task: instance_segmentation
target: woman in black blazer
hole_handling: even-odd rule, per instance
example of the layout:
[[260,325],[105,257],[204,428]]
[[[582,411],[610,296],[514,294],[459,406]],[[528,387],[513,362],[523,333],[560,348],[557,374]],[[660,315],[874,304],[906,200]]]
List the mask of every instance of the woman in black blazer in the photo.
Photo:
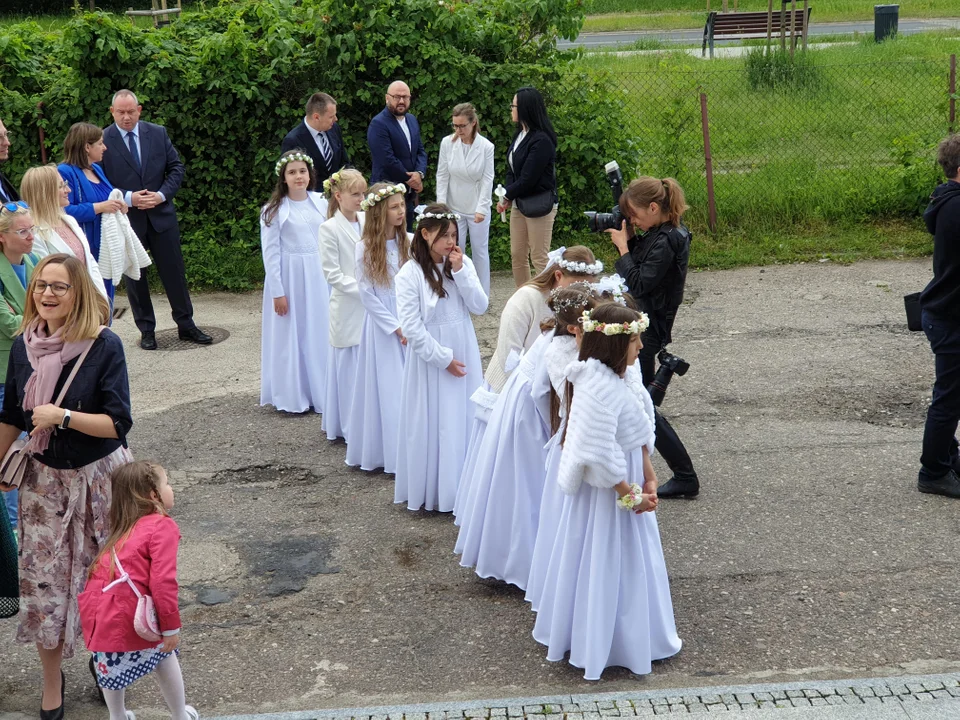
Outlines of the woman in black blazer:
[[545,103],[539,91],[532,87],[523,87],[515,94],[511,107],[513,120],[516,124],[516,131],[508,152],[508,166],[506,196],[497,206],[500,213],[511,207],[510,225],[512,268],[516,286],[519,287],[530,280],[530,260],[537,274],[547,266],[558,199],[556,188],[555,163],[557,138],[546,112]]

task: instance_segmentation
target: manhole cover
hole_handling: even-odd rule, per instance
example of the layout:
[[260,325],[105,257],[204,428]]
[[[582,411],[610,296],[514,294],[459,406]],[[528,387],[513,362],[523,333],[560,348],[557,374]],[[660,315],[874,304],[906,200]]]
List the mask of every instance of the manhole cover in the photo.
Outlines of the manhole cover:
[[[180,340],[178,333],[178,329],[173,329],[161,331],[156,333],[156,341],[159,350],[168,350],[172,351],[189,350],[204,347],[208,347],[190,341]],[[219,328],[205,326],[201,329],[213,338],[213,344],[217,344],[227,339],[230,335],[229,331]]]

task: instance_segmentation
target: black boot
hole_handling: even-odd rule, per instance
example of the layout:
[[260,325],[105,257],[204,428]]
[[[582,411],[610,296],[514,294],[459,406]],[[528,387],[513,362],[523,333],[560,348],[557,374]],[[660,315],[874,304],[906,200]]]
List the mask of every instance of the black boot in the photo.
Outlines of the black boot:
[[700,485],[698,480],[695,476],[692,480],[685,479],[681,480],[674,476],[658,488],[657,494],[659,498],[682,498],[691,499],[699,495]]
[[960,478],[956,472],[952,470],[938,478],[932,478],[921,472],[918,479],[918,490],[923,493],[938,494],[953,498],[960,498]]

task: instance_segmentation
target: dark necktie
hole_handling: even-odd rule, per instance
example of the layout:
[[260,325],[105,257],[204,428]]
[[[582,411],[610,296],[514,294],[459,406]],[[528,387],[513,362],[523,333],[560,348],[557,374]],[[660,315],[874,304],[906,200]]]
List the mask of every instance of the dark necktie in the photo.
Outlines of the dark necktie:
[[318,132],[318,137],[320,141],[320,148],[321,154],[328,168],[331,167],[332,150],[328,140],[324,132]]
[[141,162],[136,137],[136,136],[132,131],[127,133],[128,145],[134,164],[134,165],[139,173],[141,170]]

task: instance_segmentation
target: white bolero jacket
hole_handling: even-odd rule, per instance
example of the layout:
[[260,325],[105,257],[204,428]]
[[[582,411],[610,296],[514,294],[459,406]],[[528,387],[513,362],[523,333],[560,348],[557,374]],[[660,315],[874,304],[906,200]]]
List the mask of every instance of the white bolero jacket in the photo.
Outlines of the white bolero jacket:
[[[287,295],[284,287],[281,268],[282,245],[281,240],[281,228],[290,216],[290,203],[289,198],[285,197],[280,204],[276,215],[271,221],[270,225],[265,224],[262,208],[260,216],[261,246],[265,270],[264,293],[267,297],[278,298]],[[308,192],[308,199],[322,217],[327,217],[327,199],[320,193]]]
[[[322,224],[319,231],[319,243],[323,273],[331,289],[329,311],[329,341],[331,346],[339,348],[356,346],[360,343],[365,312],[356,275],[356,245],[361,242],[361,237],[348,219],[338,210],[335,216]],[[365,218],[364,213],[358,212],[358,218],[362,231]]]
[[[407,339],[408,345],[423,361],[440,369],[446,369],[454,358],[452,350],[441,345],[430,333],[427,328],[434,316],[439,298],[430,287],[419,264],[414,260],[410,260],[401,267],[395,278],[398,317],[403,334]],[[452,273],[457,290],[470,314],[482,314],[487,310],[488,298],[483,289],[470,257],[464,256],[462,270]],[[445,286],[450,284],[449,278],[444,278]]]
[[[86,235],[73,217],[65,214],[61,218],[78,239],[84,250],[87,271],[97,290],[106,298],[107,294],[98,262],[92,255]],[[62,253],[72,256],[76,255],[54,229],[37,227],[34,232],[35,242],[33,252],[40,258],[54,254]]]
[[655,428],[652,402],[640,383],[640,388],[635,387],[639,374],[622,379],[600,361],[592,358],[572,363],[568,368],[566,374],[574,389],[560,463],[557,481],[563,491],[571,495],[576,493],[583,482],[598,488],[611,488],[628,477],[628,454],[645,446],[652,455],[655,439]]

